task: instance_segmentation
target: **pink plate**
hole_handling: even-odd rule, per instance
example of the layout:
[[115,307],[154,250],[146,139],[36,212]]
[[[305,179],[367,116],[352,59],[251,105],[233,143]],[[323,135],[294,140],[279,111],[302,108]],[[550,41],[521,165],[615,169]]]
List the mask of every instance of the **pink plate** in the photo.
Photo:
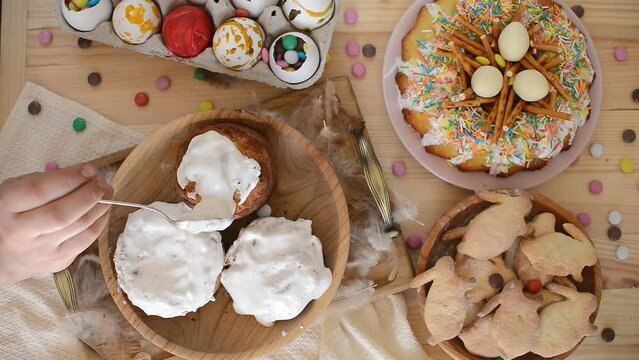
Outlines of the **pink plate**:
[[434,0],[417,0],[405,13],[398,23],[390,38],[386,52],[383,70],[383,88],[386,107],[392,124],[398,136],[406,148],[417,161],[436,176],[449,183],[470,190],[493,189],[526,189],[542,184],[559,174],[571,164],[579,155],[588,143],[595,128],[600,109],[602,96],[602,74],[598,56],[592,39],[582,23],[564,2],[560,0],[555,0],[566,12],[568,17],[586,37],[588,53],[596,76],[590,90],[591,108],[589,119],[577,132],[571,147],[554,158],[543,169],[532,171],[522,171],[511,176],[502,178],[490,175],[488,173],[464,172],[452,166],[443,158],[427,153],[421,144],[419,134],[405,121],[401,111],[400,100],[400,94],[395,82],[395,77],[397,70],[397,60],[401,58],[402,51],[401,47],[404,36],[415,26],[417,15],[422,7]]

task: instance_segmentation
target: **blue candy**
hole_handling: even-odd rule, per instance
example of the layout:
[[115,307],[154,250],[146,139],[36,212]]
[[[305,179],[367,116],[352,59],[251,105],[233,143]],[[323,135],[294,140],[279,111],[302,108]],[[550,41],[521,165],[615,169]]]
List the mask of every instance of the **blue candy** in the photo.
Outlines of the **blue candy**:
[[101,1],[99,0],[89,0],[88,5],[88,7],[93,7],[99,3]]
[[305,53],[301,51],[299,53],[298,51],[298,56],[300,60],[306,60],[307,56],[306,53]]

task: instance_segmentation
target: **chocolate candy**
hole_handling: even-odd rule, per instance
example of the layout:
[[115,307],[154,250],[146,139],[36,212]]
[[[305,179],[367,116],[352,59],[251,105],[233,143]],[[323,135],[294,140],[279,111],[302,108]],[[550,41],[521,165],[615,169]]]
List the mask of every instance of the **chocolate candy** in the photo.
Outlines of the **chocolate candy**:
[[200,102],[199,106],[199,110],[202,111],[209,111],[214,109],[215,108],[213,102],[212,102],[208,100],[203,100],[205,101]]
[[86,125],[86,120],[80,117],[77,117],[74,121],[73,120],[72,127],[77,133],[82,132],[86,129],[87,123]]
[[36,115],[40,113],[41,111],[41,105],[40,103],[36,101],[32,101],[28,106],[28,112],[32,115]]
[[267,48],[263,48],[261,51],[261,57],[263,62],[267,64],[268,64],[269,60],[269,53]]
[[50,161],[46,163],[44,169],[45,173],[52,172],[57,170],[60,168],[58,163],[55,161]]
[[614,226],[614,225],[610,227],[607,232],[608,238],[613,241],[619,240],[621,238],[622,234],[621,230],[618,226]]
[[626,48],[624,47],[616,47],[614,50],[614,56],[616,60],[622,62],[627,60],[628,58],[628,52]]
[[134,100],[136,105],[140,107],[146,106],[149,102],[149,95],[143,92],[138,92],[140,93],[137,93]]
[[489,279],[489,283],[491,287],[497,289],[502,287],[504,282],[503,276],[502,275],[498,273],[493,273],[495,274],[490,275]]
[[585,10],[582,5],[575,5],[571,7],[571,10],[580,18],[584,16]]
[[630,251],[628,247],[621,245],[623,246],[619,246],[616,250],[616,256],[618,260],[622,260],[623,261],[628,259],[630,255]]
[[102,79],[100,74],[96,72],[93,72],[89,74],[87,79],[88,83],[92,86],[96,86],[100,84]]
[[376,49],[374,45],[370,44],[366,44],[362,49],[362,52],[365,58],[371,58],[375,57],[376,53]]
[[615,338],[615,333],[613,329],[609,328],[602,329],[601,336],[603,340],[603,341],[608,343],[613,341]]
[[284,59],[287,63],[291,65],[296,64],[299,60],[299,56],[296,50],[289,50],[284,53]]
[[416,250],[420,248],[422,244],[422,241],[420,236],[416,234],[412,234],[406,239],[407,245],[407,247],[412,250]]
[[80,37],[77,42],[78,46],[83,49],[87,49],[91,47],[92,43],[92,40]]
[[365,76],[366,74],[366,68],[364,64],[360,63],[355,63],[352,67],[352,74],[357,78],[361,78]]
[[634,89],[632,93],[632,97],[635,102],[639,102],[639,89]]
[[635,141],[636,139],[636,134],[634,130],[630,129],[627,129],[623,131],[622,136],[624,142],[627,143],[631,143]]
[[601,144],[597,143],[593,143],[590,147],[590,153],[593,157],[598,158],[602,156],[604,152],[603,146]]

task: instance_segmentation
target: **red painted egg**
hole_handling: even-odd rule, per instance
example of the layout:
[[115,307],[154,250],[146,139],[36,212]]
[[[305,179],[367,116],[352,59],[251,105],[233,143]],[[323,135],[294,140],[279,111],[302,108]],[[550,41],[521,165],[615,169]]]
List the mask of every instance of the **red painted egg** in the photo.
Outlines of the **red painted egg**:
[[211,46],[214,29],[212,21],[210,17],[203,9],[193,6],[183,6],[175,9],[168,14],[164,20],[162,34],[165,45],[177,56],[187,58],[196,56],[207,48]]

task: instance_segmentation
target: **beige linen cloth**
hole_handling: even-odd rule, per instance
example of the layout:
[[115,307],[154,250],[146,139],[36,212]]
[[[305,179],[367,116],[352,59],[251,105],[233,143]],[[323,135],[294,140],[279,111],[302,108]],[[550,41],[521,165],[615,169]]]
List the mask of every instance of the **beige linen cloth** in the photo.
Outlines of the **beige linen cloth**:
[[[8,178],[42,170],[47,161],[55,160],[63,167],[91,160],[110,153],[127,148],[142,141],[142,135],[110,121],[99,114],[79,104],[54,94],[35,84],[27,83],[24,88],[0,134],[0,182]],[[294,359],[308,360],[315,359],[424,359],[428,357],[416,340],[406,318],[406,305],[402,295],[395,295],[362,306],[357,309],[346,312],[330,312],[317,324],[283,350],[263,359],[267,360]],[[0,327],[0,357],[5,360],[23,359],[72,360],[94,359],[98,358],[77,340],[69,328],[60,320],[66,313],[50,275],[43,275],[17,283],[0,287],[0,310],[3,315],[3,323]],[[76,116],[87,120],[87,129],[81,133],[76,133],[71,125]],[[28,104],[35,99],[43,107],[39,115],[30,115],[27,110]]]

